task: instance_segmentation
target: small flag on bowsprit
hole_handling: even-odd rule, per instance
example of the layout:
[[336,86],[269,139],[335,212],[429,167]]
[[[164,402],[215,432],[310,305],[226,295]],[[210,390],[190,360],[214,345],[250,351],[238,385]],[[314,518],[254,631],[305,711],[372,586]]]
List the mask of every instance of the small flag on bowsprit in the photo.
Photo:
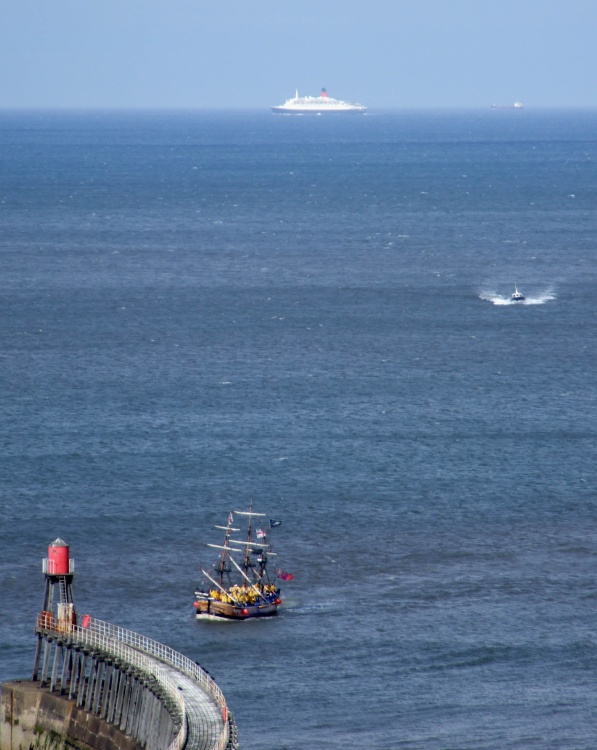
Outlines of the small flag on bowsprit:
[[272,528],[280,526],[282,522],[281,520],[276,520],[270,519],[269,524],[270,522],[270,528]]
[[276,574],[278,578],[282,579],[280,580],[288,581],[293,579],[293,574],[286,572],[282,570],[278,570]]

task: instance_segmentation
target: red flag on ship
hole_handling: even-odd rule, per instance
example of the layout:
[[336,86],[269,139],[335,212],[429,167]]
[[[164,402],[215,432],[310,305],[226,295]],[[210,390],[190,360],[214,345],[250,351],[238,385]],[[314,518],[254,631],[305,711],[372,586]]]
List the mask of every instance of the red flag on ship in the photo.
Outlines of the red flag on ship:
[[278,578],[285,581],[292,580],[294,576],[290,573],[286,572],[282,570],[278,570],[276,574]]

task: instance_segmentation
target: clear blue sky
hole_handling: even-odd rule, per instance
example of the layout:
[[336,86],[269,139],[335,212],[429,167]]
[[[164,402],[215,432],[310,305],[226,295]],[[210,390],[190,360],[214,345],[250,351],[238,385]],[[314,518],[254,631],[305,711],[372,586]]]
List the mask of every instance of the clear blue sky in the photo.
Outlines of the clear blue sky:
[[482,107],[522,100],[526,106],[597,106],[597,0],[0,0],[0,107],[135,107],[170,108],[265,107],[279,103],[294,93],[315,94],[325,85],[330,95],[378,107]]

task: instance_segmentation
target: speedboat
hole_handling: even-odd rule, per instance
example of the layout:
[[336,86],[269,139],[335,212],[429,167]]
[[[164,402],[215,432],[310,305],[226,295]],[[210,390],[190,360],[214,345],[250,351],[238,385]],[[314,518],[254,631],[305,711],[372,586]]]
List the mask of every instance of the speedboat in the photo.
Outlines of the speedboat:
[[518,290],[516,284],[515,286],[515,290],[512,294],[510,299],[514,302],[523,302],[525,299],[524,295]]

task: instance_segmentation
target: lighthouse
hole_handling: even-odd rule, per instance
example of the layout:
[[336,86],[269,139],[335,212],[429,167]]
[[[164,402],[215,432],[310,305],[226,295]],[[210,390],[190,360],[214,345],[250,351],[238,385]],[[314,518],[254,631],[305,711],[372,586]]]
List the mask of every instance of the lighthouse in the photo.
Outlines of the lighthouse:
[[45,578],[44,596],[42,610],[39,616],[37,625],[38,641],[35,658],[33,674],[33,679],[36,679],[42,636],[42,631],[51,630],[66,633],[70,632],[76,621],[72,589],[74,573],[74,560],[70,558],[69,544],[58,538],[49,544],[46,558],[42,562],[42,568]]
[[[45,577],[45,588],[42,614],[56,618],[59,622],[68,619],[69,624],[73,622],[74,608],[72,589],[72,585],[74,574],[74,560],[70,559],[69,544],[58,538],[49,545],[47,558],[43,560],[42,566]],[[55,602],[57,606],[55,613],[53,607]]]

